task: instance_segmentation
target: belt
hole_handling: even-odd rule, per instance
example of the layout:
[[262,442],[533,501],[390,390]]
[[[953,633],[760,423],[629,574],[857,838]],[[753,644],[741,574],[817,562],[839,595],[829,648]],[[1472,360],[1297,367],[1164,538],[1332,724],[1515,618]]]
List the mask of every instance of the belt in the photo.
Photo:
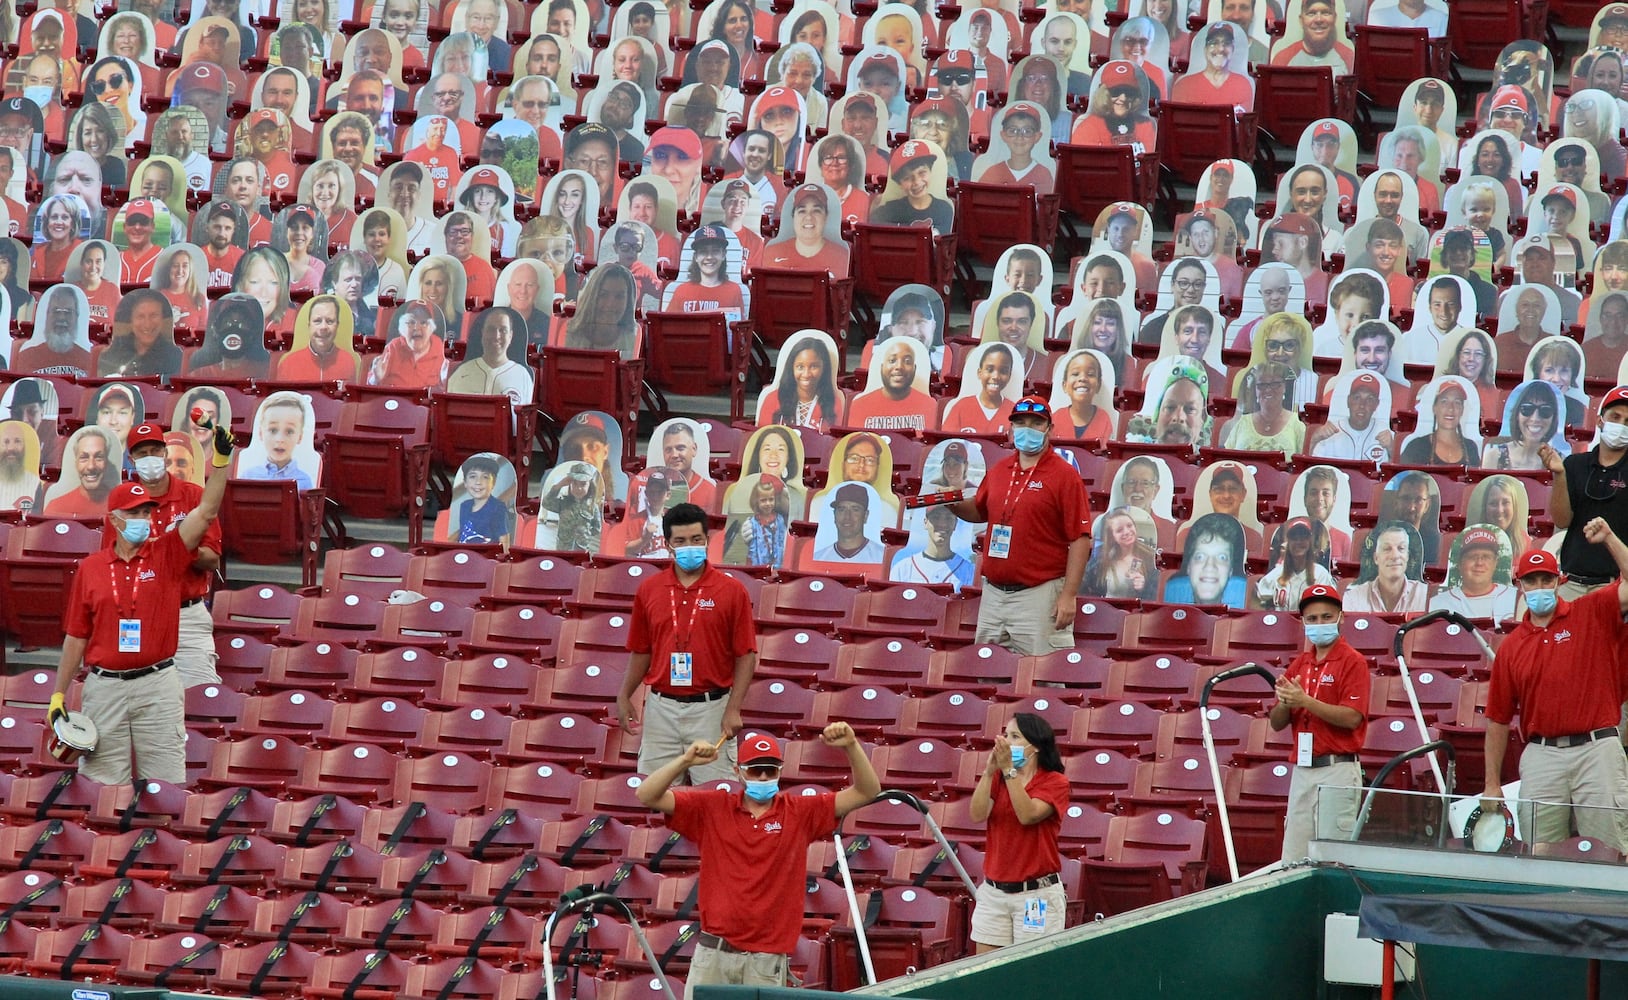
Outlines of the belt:
[[1592,576],[1581,574],[1567,573],[1567,581],[1584,586],[1593,587],[1603,586],[1616,580],[1616,576]]
[[675,702],[691,704],[716,701],[728,695],[729,689],[719,688],[705,692],[686,695],[676,695],[654,690],[650,693]]
[[184,600],[181,605],[182,609],[197,605],[203,602],[204,598],[200,597],[195,597],[195,598]]
[[172,657],[146,667],[120,670],[108,669],[97,666],[90,666],[89,671],[94,675],[122,680],[133,680],[156,673],[169,668],[175,663]]
[[1313,757],[1309,767],[1314,768],[1320,768],[1339,763],[1354,763],[1359,759],[1357,754],[1327,754]]
[[751,954],[745,950],[737,948],[721,937],[705,932],[699,932],[696,936],[697,947],[704,947],[730,954]]
[[1036,878],[1019,882],[1003,882],[986,879],[987,884],[1001,891],[1009,893],[1031,892],[1060,883],[1060,874],[1053,873]]
[[985,585],[996,589],[1006,593],[1015,593],[1031,589],[1030,585],[1001,583],[985,579]]
[[1597,729],[1587,733],[1555,737],[1533,736],[1529,737],[1529,742],[1552,748],[1570,748],[1587,744],[1601,739],[1614,738],[1618,735],[1618,729],[1614,725]]

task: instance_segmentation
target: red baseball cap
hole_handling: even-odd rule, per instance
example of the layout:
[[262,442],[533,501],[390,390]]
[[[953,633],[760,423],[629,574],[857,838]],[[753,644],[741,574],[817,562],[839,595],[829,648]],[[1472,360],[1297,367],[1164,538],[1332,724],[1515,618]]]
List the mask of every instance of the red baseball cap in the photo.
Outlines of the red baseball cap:
[[127,436],[126,445],[127,452],[132,452],[139,446],[145,444],[165,444],[164,431],[162,427],[156,424],[148,423],[143,423],[133,428]]
[[1534,573],[1544,573],[1559,576],[1560,571],[1556,557],[1553,553],[1540,549],[1531,549],[1521,555],[1514,568],[1513,576],[1517,580]]
[[685,127],[668,125],[658,129],[651,137],[647,148],[652,151],[664,146],[678,149],[691,159],[699,159],[702,154],[700,139],[695,132]]
[[128,511],[147,505],[156,505],[157,501],[143,485],[136,483],[121,483],[112,490],[108,499],[108,511]]
[[1602,398],[1599,411],[1602,414],[1613,405],[1628,403],[1628,385],[1621,385],[1613,388]]
[[1571,205],[1574,210],[1577,206],[1577,200],[1575,194],[1568,185],[1558,185],[1549,189],[1539,204],[1547,204],[1550,199],[1562,199]]
[[191,63],[184,67],[176,84],[177,89],[184,86],[195,85],[224,86],[227,81],[223,70],[214,64],[200,61]]
[[764,90],[754,103],[753,110],[760,117],[769,110],[781,107],[789,108],[801,115],[803,109],[800,95],[789,87],[777,86]]
[[1269,223],[1269,233],[1282,233],[1312,237],[1321,237],[1321,230],[1315,220],[1304,214],[1290,212]]
[[1341,138],[1341,132],[1338,126],[1334,123],[1330,121],[1324,121],[1315,125],[1313,129],[1312,136],[1313,140],[1324,138],[1333,138],[1337,140]]
[[1352,380],[1350,387],[1350,391],[1354,392],[1361,389],[1379,393],[1381,386],[1379,378],[1371,372],[1364,371],[1357,374]]
[[1313,601],[1321,600],[1330,601],[1343,608],[1343,600],[1337,588],[1331,584],[1316,584],[1304,589],[1300,597],[1298,609],[1303,612],[1305,605]]
[[947,51],[937,59],[935,66],[935,72],[941,72],[947,70],[976,71],[976,66],[971,52],[963,49]]
[[782,765],[784,761],[783,747],[781,741],[774,737],[760,731],[750,731],[740,737],[738,745],[738,758],[741,768],[765,764]]
[[1518,85],[1505,85],[1498,89],[1489,110],[1494,111],[1506,109],[1518,110],[1523,114],[1530,114],[1525,93]]
[[1123,60],[1115,60],[1107,63],[1099,71],[1098,78],[1101,86],[1112,88],[1116,87],[1140,89],[1141,85],[1136,69],[1130,62]]
[[1048,402],[1040,396],[1032,394],[1024,397],[1013,406],[1012,417],[1031,415],[1042,416],[1049,422],[1051,421],[1051,410]]

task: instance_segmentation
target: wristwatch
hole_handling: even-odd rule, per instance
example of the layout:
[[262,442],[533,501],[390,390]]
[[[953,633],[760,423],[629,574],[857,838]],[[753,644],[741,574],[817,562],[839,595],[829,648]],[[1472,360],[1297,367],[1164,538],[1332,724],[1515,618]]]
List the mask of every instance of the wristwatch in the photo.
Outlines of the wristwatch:
[[1005,778],[1010,779],[1017,778],[1019,774],[1017,767],[1008,767],[1003,773]]

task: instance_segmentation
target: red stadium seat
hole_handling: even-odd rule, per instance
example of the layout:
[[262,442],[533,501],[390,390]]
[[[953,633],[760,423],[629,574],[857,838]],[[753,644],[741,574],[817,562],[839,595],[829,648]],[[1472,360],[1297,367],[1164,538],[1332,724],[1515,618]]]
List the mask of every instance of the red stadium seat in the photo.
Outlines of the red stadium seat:
[[883,303],[893,291],[906,284],[925,284],[945,294],[953,277],[957,240],[954,234],[935,235],[929,227],[921,226],[874,225],[862,223],[855,225],[852,240],[853,269],[856,280],[856,291],[876,303]]
[[1056,147],[1057,161],[1056,189],[1062,198],[1061,207],[1089,229],[1104,209],[1115,203],[1126,202],[1145,205],[1153,204],[1158,192],[1159,176],[1159,161],[1155,150],[1138,153],[1127,147],[1110,146],[1102,147],[1061,144]]
[[112,982],[118,969],[129,950],[132,939],[130,935],[103,925],[93,924],[83,928],[77,927],[41,933],[36,940],[33,956],[22,964],[26,975],[43,978],[98,983]]
[[563,666],[540,674],[537,699],[521,706],[522,711],[539,713],[558,712],[577,712],[594,717],[608,717],[613,710],[627,667],[626,653],[603,664],[590,660],[581,665]]
[[615,352],[555,347],[543,347],[540,368],[541,376],[537,388],[541,409],[555,424],[562,425],[581,412],[598,411],[610,413],[622,426],[624,438],[631,436],[639,405],[645,362],[641,359],[624,359]]
[[379,894],[400,897],[411,886],[411,897],[431,903],[451,903],[469,886],[474,872],[482,866],[454,852],[433,850],[426,855],[386,858],[377,888]]
[[815,683],[825,674],[829,673],[844,644],[824,633],[804,628],[791,628],[764,632],[758,639],[758,658],[754,676],[758,678],[779,678],[803,684]]
[[760,625],[811,629],[830,632],[846,623],[859,594],[857,590],[833,579],[811,576],[798,578],[766,586],[756,607],[757,620]]
[[298,847],[318,845],[356,836],[361,829],[366,815],[365,807],[345,797],[329,793],[289,802],[276,802],[272,820],[263,829],[264,835],[276,842]]
[[327,493],[321,489],[301,491],[293,481],[231,479],[228,484],[220,522],[225,556],[252,564],[279,565],[298,557],[302,570],[302,586],[313,586],[317,581],[317,562]]
[[[754,268],[750,277],[751,297],[750,309],[756,336],[769,346],[780,348],[794,334],[806,328],[833,332],[839,346],[846,344],[855,284],[853,277],[833,278],[828,272],[761,268]],[[839,352],[839,373],[845,364]]]
[[387,900],[365,906],[353,906],[345,916],[343,927],[332,943],[337,947],[369,950],[379,946],[399,954],[418,955],[425,953],[446,913],[420,900]]
[[482,760],[488,760],[503,752],[510,742],[510,731],[516,723],[505,715],[480,707],[472,707],[443,712],[433,712],[426,717],[419,741],[413,749],[415,753],[457,751]]
[[371,743],[347,743],[322,750],[312,750],[305,756],[299,779],[287,787],[290,793],[302,796],[336,795],[359,804],[389,805],[388,795],[400,757]]
[[297,780],[306,751],[297,741],[273,736],[252,736],[219,744],[216,755],[211,759],[208,773],[198,782],[203,788],[213,789],[242,786],[272,793],[280,793],[289,781]]
[[455,813],[475,812],[484,808],[492,779],[492,766],[459,753],[439,753],[423,759],[403,761],[398,767],[392,794],[397,802],[424,802]]
[[275,881],[277,888],[286,891],[349,893],[361,898],[369,895],[382,876],[384,856],[356,839],[345,839],[310,847],[289,849],[283,870]]
[[913,697],[906,702],[903,714],[897,724],[897,734],[906,737],[932,737],[968,749],[990,747],[993,741],[982,730],[992,702],[968,692],[956,691],[942,691],[927,697]]
[[[227,686],[237,691],[251,690],[266,674],[272,657],[279,647],[264,639],[252,635],[227,633],[242,631],[235,627],[228,629],[217,623],[215,648],[217,653],[216,672]],[[226,603],[226,598],[233,592],[221,591],[216,596],[217,606]],[[276,631],[274,627],[261,635],[274,636]]]
[[1078,704],[1085,699],[1100,698],[1112,662],[1083,649],[1058,650],[1040,657],[1020,657],[1011,693],[1033,697],[1041,697]]
[[72,521],[50,521],[25,524],[7,534],[5,550],[0,556],[0,624],[24,648],[60,645],[63,636],[61,624],[76,567],[83,557],[101,548],[101,531]]
[[283,939],[309,947],[328,949],[344,927],[350,907],[349,902],[329,894],[320,892],[263,900],[257,908],[254,920],[242,937],[250,941],[272,941]]
[[406,604],[388,604],[383,610],[383,616],[375,635],[369,642],[370,647],[412,646],[443,655],[472,638],[475,610],[455,603],[456,599],[444,600],[437,598]]
[[91,852],[97,835],[80,824],[68,820],[46,819],[25,825],[0,827],[0,871],[12,871],[24,868],[37,872],[62,874],[75,870]]
[[186,788],[151,779],[123,785],[104,786],[97,795],[95,804],[85,818],[86,824],[97,830],[122,833],[141,828],[167,828],[182,819],[189,796]]
[[683,395],[702,396],[717,395],[726,390],[735,391],[738,382],[743,389],[751,345],[751,324],[730,323],[725,313],[672,313],[656,311],[646,313],[644,331],[649,380],[659,390]]
[[1448,38],[1454,60],[1481,70],[1493,69],[1504,48],[1511,42],[1523,39],[1543,40],[1546,34],[1548,5],[1546,0],[1523,0],[1517,3],[1499,2],[1495,0],[1456,0],[1449,8]]
[[1066,755],[1064,759],[1065,776],[1069,779],[1073,798],[1096,802],[1106,802],[1131,788],[1138,762],[1136,758],[1112,750],[1100,749]]
[[842,643],[837,652],[833,684],[842,686],[872,684],[903,690],[925,679],[933,650],[921,643],[897,639],[874,639],[867,641]]
[[493,962],[515,962],[541,932],[541,918],[526,915],[511,906],[485,907],[445,915],[440,921],[435,937],[428,947],[428,953],[435,957],[470,956]]
[[556,657],[565,623],[560,617],[536,607],[510,605],[487,611],[477,611],[471,620],[469,634],[459,651],[461,656],[478,656],[482,654],[508,654],[516,658],[526,658],[541,663],[552,662]]
[[325,437],[324,481],[330,496],[348,513],[359,518],[393,518],[407,515],[409,544],[416,544],[422,536],[425,491],[427,487],[430,455],[428,406],[395,395],[366,398],[358,402],[346,402],[337,429]]
[[1255,108],[1262,130],[1279,143],[1293,146],[1312,122],[1326,117],[1355,122],[1357,111],[1357,80],[1355,76],[1337,74],[1330,66],[1284,66],[1257,64],[1250,67],[1256,86]]
[[534,555],[498,563],[488,599],[495,604],[505,605],[514,604],[531,605],[558,610],[566,599],[575,593],[577,577],[585,570],[580,565],[552,555]]
[[1075,712],[1065,741],[1069,746],[1086,749],[1102,749],[1117,750],[1133,756],[1143,756],[1152,754],[1161,712],[1145,703],[1125,701],[1114,703],[1105,703],[1080,709]]
[[1110,822],[1103,858],[1085,860],[1088,898],[1099,913],[1111,915],[1198,890],[1202,885],[1207,866],[1205,822],[1165,812],[1151,812],[1138,815],[1116,817]]
[[[1156,758],[1163,759],[1202,751],[1202,729],[1200,712],[1197,708],[1187,711],[1166,713],[1161,719],[1158,727],[1155,746]],[[1253,719],[1227,707],[1213,705],[1208,708],[1213,743],[1219,760],[1225,762],[1247,745]]]
[[1216,616],[1185,606],[1166,605],[1147,609],[1125,618],[1118,646],[1109,652],[1116,656],[1131,657],[1160,652],[1187,655],[1208,648],[1219,620]]
[[335,712],[334,703],[312,692],[293,690],[245,699],[242,716],[232,732],[237,737],[272,735],[308,740],[326,729]]
[[498,561],[481,551],[467,548],[449,548],[410,557],[402,583],[404,588],[453,604],[471,605],[492,589]]
[[74,771],[62,771],[29,778],[19,778],[12,783],[0,812],[21,822],[54,819],[85,821],[96,805],[102,786]]
[[939,740],[924,738],[878,749],[871,759],[883,788],[904,790],[933,797],[943,797],[956,779],[961,752]]
[[267,830],[275,814],[277,802],[260,791],[240,785],[215,791],[198,792],[187,797],[182,818],[172,826],[173,832],[194,841],[206,841],[233,834],[260,834]]
[[924,585],[893,584],[874,588],[861,593],[855,603],[850,622],[844,629],[844,633],[858,637],[881,637],[888,638],[913,637],[920,641],[944,626],[949,598]]
[[[870,906],[876,913],[875,920],[868,923],[865,932],[873,965],[878,981],[905,975],[911,970],[938,964],[953,958],[959,943],[950,938],[950,901],[924,889],[912,887],[892,887],[873,890],[873,904],[879,897],[879,906]],[[858,965],[857,941],[853,927],[840,925],[832,929],[832,977],[830,985],[833,990],[852,990],[865,987]]]
[[342,681],[340,691],[345,698],[356,700],[374,697],[394,697],[417,704],[436,690],[442,679],[446,663],[445,658],[426,651],[410,647],[399,647],[393,649],[364,653],[357,657],[353,672]]
[[116,834],[105,834],[99,837],[91,854],[79,870],[83,878],[116,882],[121,878],[130,878],[149,882],[167,882],[181,863],[187,848],[187,842],[167,830],[145,829]]
[[1239,112],[1231,107],[1177,103],[1165,100],[1159,104],[1157,112],[1159,157],[1162,165],[1172,171],[1179,180],[1188,184],[1196,184],[1210,165],[1218,159],[1229,158],[1252,162],[1255,156],[1257,141],[1257,119],[1254,112]]
[[1007,248],[1018,243],[1033,244],[1048,248],[1056,242],[1060,197],[1055,194],[1038,194],[1033,187],[977,183],[962,179],[956,187],[958,230],[960,237],[957,248],[979,264],[994,266]]
[[285,633],[286,637],[295,641],[326,641],[358,646],[374,636],[385,605],[361,595],[345,593],[334,593],[304,600],[299,604],[295,620]]
[[1200,669],[1197,664],[1176,655],[1156,653],[1129,660],[1114,661],[1100,697],[1102,701],[1137,701],[1161,708],[1167,708],[1188,693]]
[[96,924],[133,934],[145,934],[159,918],[168,894],[153,884],[131,877],[109,879],[67,889],[55,922],[57,926],[82,928],[88,925]]
[[261,584],[234,590],[219,590],[214,597],[211,612],[217,632],[234,632],[270,638],[291,627],[302,603],[302,598],[278,586]]
[[240,949],[225,949],[222,955],[220,972],[210,983],[215,991],[247,995],[253,987],[260,995],[279,997],[297,996],[311,980],[318,955],[301,945],[267,942]]
[[218,972],[223,956],[218,941],[189,931],[156,938],[137,937],[130,942],[128,955],[115,972],[120,982],[157,986],[179,991],[200,992]]
[[346,548],[331,549],[323,559],[323,592],[343,591],[351,593],[365,594],[377,600],[387,600],[392,591],[404,588],[406,574],[414,558],[411,554],[391,546],[378,544],[361,544]]
[[231,884],[241,886],[252,893],[266,887],[282,871],[287,849],[262,837],[240,834],[203,844],[190,844],[172,879],[176,884],[186,886]]
[[1020,656],[998,645],[979,644],[936,652],[930,657],[928,675],[919,685],[912,685],[913,690],[922,691],[964,690],[985,697],[1013,690]]
[[1353,61],[1359,92],[1375,106],[1394,107],[1414,80],[1425,77],[1447,79],[1450,59],[1450,42],[1448,38],[1431,39],[1424,29],[1386,28],[1352,24],[1355,57]]
[[848,722],[862,738],[876,738],[894,730],[900,719],[907,701],[903,693],[878,686],[856,686],[833,691],[821,692],[815,697],[808,721],[810,729],[819,730],[831,723],[839,721]]
[[1260,763],[1242,770],[1237,786],[1227,788],[1227,802],[1235,854],[1241,871],[1251,871],[1280,859],[1292,767],[1287,762]]
[[434,458],[446,470],[457,469],[468,458],[477,453],[494,453],[508,460],[515,469],[518,500],[524,501],[529,494],[532,445],[536,430],[537,409],[533,403],[516,403],[506,395],[466,395],[437,392],[430,397],[430,439]]

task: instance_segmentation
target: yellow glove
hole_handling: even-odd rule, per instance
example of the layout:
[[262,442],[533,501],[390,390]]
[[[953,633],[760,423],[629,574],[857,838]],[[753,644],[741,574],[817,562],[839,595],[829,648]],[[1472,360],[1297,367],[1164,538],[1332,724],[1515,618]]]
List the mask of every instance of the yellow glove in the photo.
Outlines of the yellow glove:
[[52,695],[49,703],[48,714],[48,724],[53,726],[58,718],[65,718],[67,714],[65,703],[65,696],[59,692]]
[[234,448],[234,444],[229,428],[222,426],[216,426],[213,422],[199,407],[192,412],[193,421],[197,426],[213,431],[212,442],[213,446],[212,463],[214,468],[225,468],[229,465]]

